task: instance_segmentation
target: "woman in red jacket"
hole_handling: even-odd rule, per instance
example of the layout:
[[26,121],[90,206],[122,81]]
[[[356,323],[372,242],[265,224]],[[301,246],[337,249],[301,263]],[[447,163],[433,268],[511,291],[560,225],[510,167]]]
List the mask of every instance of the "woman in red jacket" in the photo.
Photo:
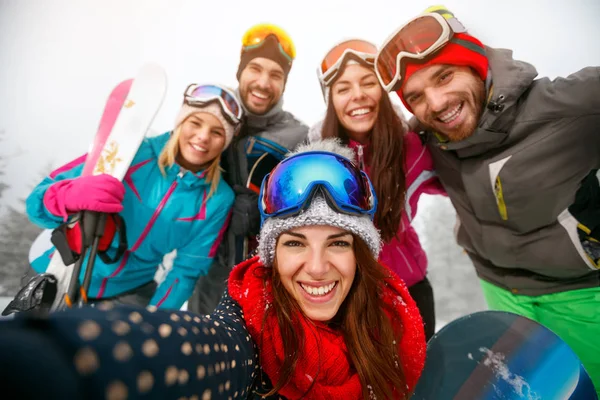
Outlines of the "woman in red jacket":
[[327,104],[325,119],[310,130],[309,139],[313,141],[323,138],[340,138],[343,143],[355,151],[360,168],[366,172],[372,180],[379,202],[374,221],[381,234],[384,243],[379,261],[392,270],[405,282],[423,317],[427,340],[435,333],[434,297],[432,288],[426,276],[428,260],[417,235],[411,223],[417,212],[417,204],[421,194],[440,194],[445,193],[434,172],[431,156],[416,133],[409,131],[402,116],[402,111],[393,107],[389,97],[381,87],[374,70],[373,63],[377,50],[375,45],[361,39],[351,39],[336,45],[327,53],[317,71],[322,90]]
[[[405,284],[377,261],[381,245],[379,234],[371,221],[378,203],[370,181],[351,161],[352,153],[334,140],[318,143],[326,147],[307,146],[284,160],[265,178],[259,200],[262,221],[258,255],[235,267],[230,276],[227,290],[214,314],[202,316],[187,312],[171,312],[120,307],[105,311],[87,308],[52,314],[47,321],[34,321],[21,315],[14,321],[0,323],[0,384],[4,390],[17,390],[18,398],[33,398],[36,394],[48,398],[124,398],[145,395],[157,398],[217,398],[354,399],[409,399],[424,366],[425,342],[422,320]],[[49,379],[52,385],[26,385],[23,377],[30,369],[36,371],[36,379]]]

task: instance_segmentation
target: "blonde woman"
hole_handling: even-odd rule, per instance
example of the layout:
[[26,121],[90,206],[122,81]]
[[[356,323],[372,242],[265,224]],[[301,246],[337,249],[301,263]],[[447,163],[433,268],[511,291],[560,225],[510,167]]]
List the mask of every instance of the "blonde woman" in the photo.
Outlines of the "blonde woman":
[[[66,221],[71,214],[86,210],[120,214],[124,221],[128,243],[127,249],[117,262],[108,264],[98,257],[95,263],[89,292],[90,302],[115,301],[121,303],[179,309],[191,295],[197,278],[207,273],[226,226],[234,197],[233,191],[221,177],[220,162],[222,152],[227,148],[240,125],[242,109],[234,94],[225,88],[214,85],[189,85],[184,94],[184,99],[173,130],[158,136],[145,139],[122,182],[107,174],[80,177],[85,159],[85,155],[54,171],[39,184],[28,197],[26,204],[29,218],[39,226],[52,229]],[[177,249],[172,268],[159,286],[154,280],[155,273],[164,255]],[[39,273],[44,272],[48,265],[53,248],[32,262],[32,267]],[[115,253],[120,239],[115,237],[108,252]]]

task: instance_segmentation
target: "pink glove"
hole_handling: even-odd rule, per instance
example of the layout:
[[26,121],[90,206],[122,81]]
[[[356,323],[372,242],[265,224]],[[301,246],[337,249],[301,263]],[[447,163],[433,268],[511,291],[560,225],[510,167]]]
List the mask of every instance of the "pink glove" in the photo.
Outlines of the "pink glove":
[[80,211],[94,211],[108,213],[119,213],[123,208],[122,202],[124,197],[125,191],[124,185],[120,181],[108,174],[98,175],[81,177],[70,180],[60,181],[50,186],[44,195],[43,200],[45,206],[53,215],[60,216],[66,221],[69,213],[74,213]]

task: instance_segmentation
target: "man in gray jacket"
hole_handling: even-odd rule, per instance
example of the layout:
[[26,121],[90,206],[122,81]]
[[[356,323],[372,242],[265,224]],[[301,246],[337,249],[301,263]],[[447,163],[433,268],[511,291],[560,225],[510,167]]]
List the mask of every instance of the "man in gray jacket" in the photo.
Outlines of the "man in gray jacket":
[[285,86],[295,55],[295,47],[290,37],[280,28],[271,24],[262,24],[251,27],[243,36],[240,62],[237,74],[239,85],[237,91],[245,111],[245,118],[240,132],[223,155],[222,164],[224,171],[224,177],[234,190],[236,195],[229,226],[219,247],[215,262],[208,275],[199,279],[194,293],[188,303],[188,308],[193,311],[208,314],[216,307],[225,288],[226,280],[232,267],[253,253],[260,226],[260,216],[258,208],[258,193],[263,178],[284,156],[298,144],[306,140],[308,126],[300,122],[290,113],[282,109]]
[[455,238],[472,260],[490,308],[517,313],[538,321],[558,334],[578,354],[600,393],[600,186],[600,67],[587,67],[567,77],[551,81],[547,78],[536,79],[537,71],[532,65],[512,59],[512,51],[488,48],[467,32],[448,10],[436,6],[398,30],[381,48],[376,61],[377,76],[388,91],[394,90],[420,123],[421,133],[433,156],[435,168],[457,212],[459,223]]

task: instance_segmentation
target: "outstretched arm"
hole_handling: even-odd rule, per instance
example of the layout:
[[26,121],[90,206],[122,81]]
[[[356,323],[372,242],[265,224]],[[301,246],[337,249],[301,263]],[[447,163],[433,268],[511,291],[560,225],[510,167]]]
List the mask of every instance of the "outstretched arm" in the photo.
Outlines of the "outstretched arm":
[[149,395],[155,398],[175,398],[197,396],[201,398],[242,398],[247,396],[257,372],[257,351],[245,327],[241,308],[226,292],[218,307],[211,315],[203,316],[187,312],[137,308],[123,306],[105,310],[89,307],[61,312],[44,319],[20,316],[14,320],[0,322],[0,384],[3,390],[15,390],[19,398],[133,398],[143,395]]

